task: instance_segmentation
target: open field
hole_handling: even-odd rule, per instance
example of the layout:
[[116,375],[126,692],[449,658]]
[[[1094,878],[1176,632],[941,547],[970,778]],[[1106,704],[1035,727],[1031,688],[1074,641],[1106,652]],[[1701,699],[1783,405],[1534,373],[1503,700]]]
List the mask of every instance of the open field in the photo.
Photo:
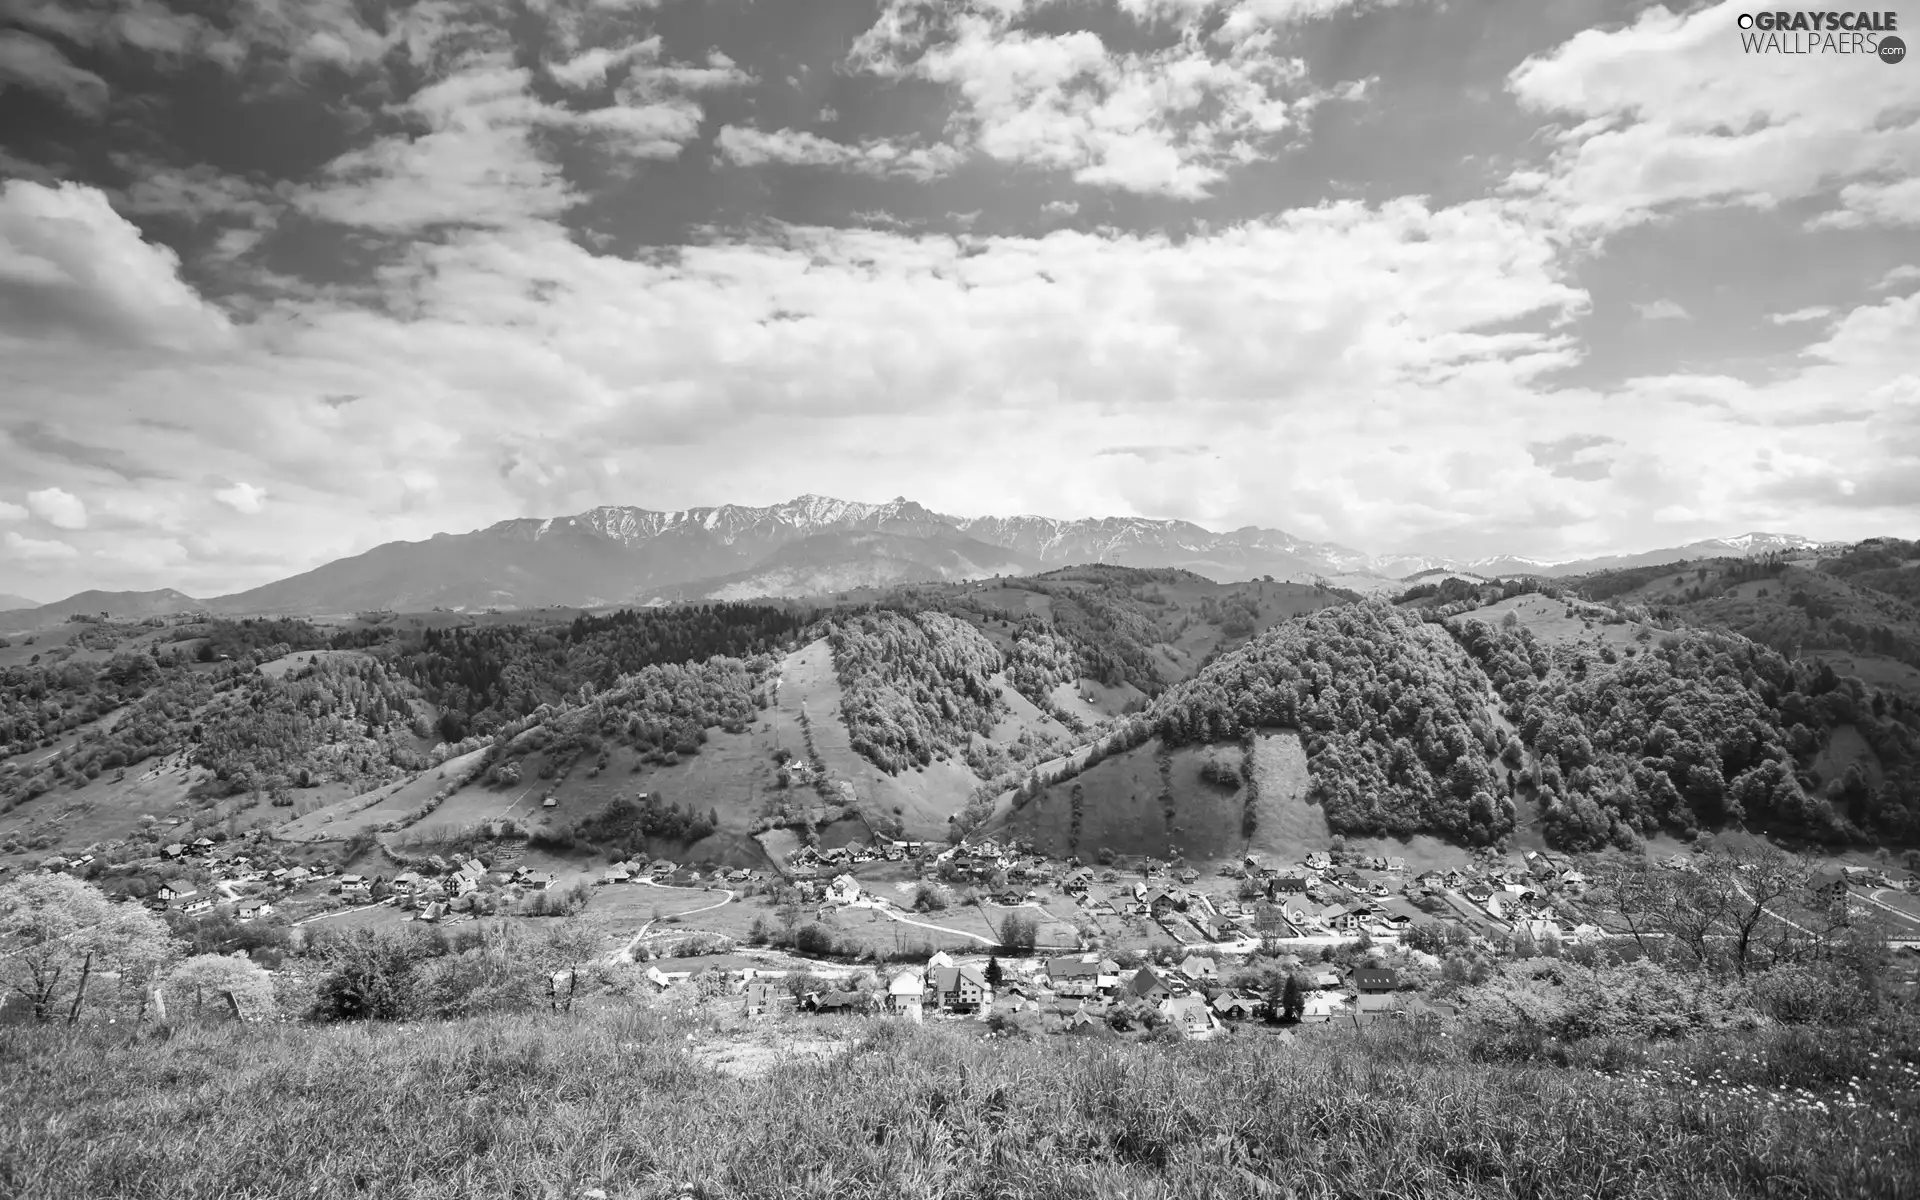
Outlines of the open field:
[[[286,841],[342,840],[393,822],[404,822],[431,800],[433,795],[486,754],[482,749],[456,758],[398,784],[389,784],[308,812],[278,827],[273,836]],[[476,784],[449,798],[442,807],[455,803],[465,792],[479,790]]]
[[261,664],[258,669],[262,675],[272,678],[283,678],[292,672],[313,662],[325,662],[363,660],[372,657],[362,650],[330,650],[322,649],[295,652]]
[[[918,1026],[859,1018],[783,1018],[749,1030],[739,1018],[671,1015],[624,1006],[390,1027],[188,1027],[166,1040],[19,1030],[0,1040],[0,1107],[32,1116],[0,1126],[0,1191],[23,1200],[78,1197],[405,1195],[415,1200],[484,1196],[737,1200],[808,1195],[1093,1200],[1138,1196],[1578,1196],[1604,1200],[1789,1196],[1818,1200],[1891,1200],[1920,1193],[1920,1094],[1894,1086],[1864,1045],[1787,1034],[1716,1038],[1674,1047],[1608,1043],[1561,1065],[1475,1061],[1472,1044],[1413,1031],[1308,1029],[1289,1043],[1249,1034],[1209,1044],[1162,1047],[1115,1039],[982,1040],[978,1022]],[[1849,1076],[1868,1080],[1868,1103],[1844,1102]],[[745,1044],[766,1060],[741,1070]]]

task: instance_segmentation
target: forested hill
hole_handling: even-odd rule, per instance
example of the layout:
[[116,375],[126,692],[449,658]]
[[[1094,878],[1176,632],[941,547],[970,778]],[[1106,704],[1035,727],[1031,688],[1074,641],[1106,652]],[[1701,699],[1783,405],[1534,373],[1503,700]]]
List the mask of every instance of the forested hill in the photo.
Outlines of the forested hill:
[[[1544,644],[1516,621],[1489,622],[1469,613],[1441,622],[1370,600],[1313,614],[1281,626],[1211,665],[1155,702],[1133,736],[1157,734],[1169,743],[1233,740],[1259,727],[1296,726],[1305,734],[1314,793],[1334,831],[1359,834],[1438,833],[1471,842],[1497,841],[1511,833],[1519,806],[1538,803],[1549,840],[1566,847],[1631,846],[1660,829],[1678,832],[1736,822],[1830,840],[1920,840],[1920,708],[1824,670],[1798,663],[1741,636],[1711,631],[1642,629],[1639,643],[1625,648]],[[1872,748],[1874,767],[1823,780],[1812,767],[1837,730],[1851,727]]]

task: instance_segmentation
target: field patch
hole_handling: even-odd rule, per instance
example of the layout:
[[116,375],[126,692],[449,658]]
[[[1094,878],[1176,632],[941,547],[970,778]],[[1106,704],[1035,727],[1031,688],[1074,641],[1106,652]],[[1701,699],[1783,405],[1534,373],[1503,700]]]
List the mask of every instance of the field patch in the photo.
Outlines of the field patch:
[[1248,849],[1270,863],[1299,861],[1309,851],[1326,849],[1332,840],[1323,809],[1306,801],[1311,784],[1306,753],[1296,730],[1260,732],[1253,740],[1252,768],[1257,790],[1254,833]]

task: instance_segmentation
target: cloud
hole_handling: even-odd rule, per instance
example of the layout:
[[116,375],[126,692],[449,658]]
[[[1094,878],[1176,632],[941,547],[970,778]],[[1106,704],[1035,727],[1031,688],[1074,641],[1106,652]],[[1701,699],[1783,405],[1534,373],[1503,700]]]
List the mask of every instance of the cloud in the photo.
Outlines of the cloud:
[[28,508],[42,519],[58,528],[70,530],[85,529],[88,520],[85,506],[79,498],[57,486],[27,493]]
[[24,520],[28,515],[28,510],[22,506],[0,499],[0,521],[11,521]]
[[1112,52],[1094,31],[1043,33],[1017,27],[1024,5],[981,0],[938,8],[921,0],[891,0],[872,27],[855,42],[847,61],[852,68],[884,77],[912,77],[947,85],[955,101],[952,126],[968,147],[1001,162],[1065,171],[1083,185],[1192,200],[1206,196],[1232,166],[1273,156],[1314,107],[1332,98],[1358,98],[1354,86],[1320,90],[1309,82],[1304,61],[1277,54],[1272,34],[1254,22],[1210,38],[1201,31],[1207,8],[1186,5],[1181,42],[1164,50]]
[[1633,307],[1641,318],[1648,321],[1667,320],[1684,320],[1691,319],[1691,315],[1683,306],[1672,300],[1665,298],[1645,303],[1635,303]]
[[873,139],[858,145],[848,145],[808,132],[784,129],[769,133],[744,126],[726,125],[716,135],[716,146],[724,160],[736,166],[755,166],[769,163],[837,167],[873,175],[897,175],[924,181],[953,171],[959,164],[961,154],[946,146],[905,148],[883,139]]
[[293,200],[305,213],[333,222],[392,233],[409,233],[436,226],[500,228],[562,212],[576,200],[557,165],[543,159],[531,141],[536,126],[550,111],[530,93],[530,72],[497,59],[485,59],[414,94],[398,111],[426,126],[422,135],[395,135],[340,155],[325,167],[326,183],[297,191]]
[[241,514],[256,514],[263,510],[266,493],[265,489],[242,482],[237,482],[232,485],[214,492],[214,499]]
[[29,562],[42,562],[75,559],[79,553],[74,547],[58,540],[46,540],[30,538],[9,530],[4,536],[3,542],[11,558]]
[[109,97],[110,87],[100,75],[73,65],[59,49],[32,34],[19,31],[0,32],[0,95],[11,85],[39,91],[51,96],[81,115],[96,118],[103,113]]
[[1835,309],[1827,304],[1800,308],[1792,311],[1768,314],[1767,318],[1770,323],[1778,325],[1818,321],[1829,318],[1834,315]]
[[1887,290],[1905,283],[1920,280],[1920,265],[1910,264],[1903,264],[1893,268],[1886,273],[1875,286],[1875,290]]
[[232,333],[228,319],[178,278],[179,260],[171,249],[145,241],[137,228],[116,213],[99,190],[67,184],[54,188],[21,179],[0,184],[0,341],[8,331],[71,337],[102,347],[133,344],[201,351],[225,344]]
[[1693,206],[1734,204],[1766,210],[1791,201],[1838,193],[1834,223],[1905,223],[1917,218],[1912,178],[1920,172],[1920,109],[1915,109],[1909,74],[1849,55],[1746,55],[1734,19],[1748,7],[1730,0],[1679,14],[1655,5],[1625,28],[1585,30],[1548,53],[1530,57],[1510,74],[1507,85],[1523,107],[1575,123],[1552,133],[1552,156],[1545,172],[1524,167],[1509,180],[1515,192],[1535,195],[1575,230],[1599,235]]

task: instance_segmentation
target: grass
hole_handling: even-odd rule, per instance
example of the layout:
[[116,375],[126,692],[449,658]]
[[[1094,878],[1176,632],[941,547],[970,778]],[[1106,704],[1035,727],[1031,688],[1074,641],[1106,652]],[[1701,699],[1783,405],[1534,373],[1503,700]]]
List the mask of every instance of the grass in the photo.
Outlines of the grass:
[[198,1027],[130,1043],[123,1032],[14,1030],[0,1044],[0,1193],[20,1197],[354,1196],[575,1198],[597,1188],[612,1200],[681,1197],[1410,1197],[1893,1197],[1920,1193],[1920,1141],[1912,1049],[1870,1051],[1837,1038],[1775,1033],[1656,1049],[1607,1043],[1566,1064],[1475,1062],[1470,1040],[1396,1027],[1310,1033],[1293,1046],[1259,1035],[1175,1046],[1075,1039],[982,1040],[978,1024],[921,1027],[862,1019],[782,1022],[783,1036],[850,1038],[851,1047],[820,1062],[789,1056],[759,1078],[734,1078],[702,1065],[726,1022],[615,1009],[401,1027]]

